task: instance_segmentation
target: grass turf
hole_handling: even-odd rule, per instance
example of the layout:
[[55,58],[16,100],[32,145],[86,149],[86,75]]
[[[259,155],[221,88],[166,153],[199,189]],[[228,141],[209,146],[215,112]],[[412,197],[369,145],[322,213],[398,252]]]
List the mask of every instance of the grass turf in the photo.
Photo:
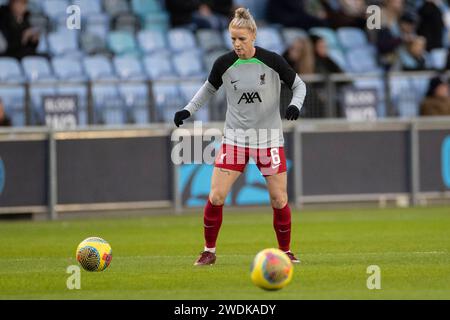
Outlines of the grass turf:
[[[292,247],[303,263],[295,265],[293,281],[282,290],[274,292],[263,291],[252,284],[249,277],[250,264],[255,254],[261,249],[276,246],[271,212],[267,210],[257,213],[225,213],[218,244],[218,257],[215,267],[193,267],[193,263],[203,246],[202,213],[179,216],[161,216],[91,219],[48,222],[0,222],[0,299],[450,299],[450,208],[413,208],[408,209],[366,209],[362,210],[293,212],[293,228]],[[68,265],[76,264],[75,250],[79,242],[88,236],[100,236],[109,241],[113,249],[113,259],[110,267],[102,273],[81,272],[81,290],[67,290],[66,285]],[[381,269],[381,290],[367,290],[366,283],[368,276],[366,270],[369,265],[378,265]]]

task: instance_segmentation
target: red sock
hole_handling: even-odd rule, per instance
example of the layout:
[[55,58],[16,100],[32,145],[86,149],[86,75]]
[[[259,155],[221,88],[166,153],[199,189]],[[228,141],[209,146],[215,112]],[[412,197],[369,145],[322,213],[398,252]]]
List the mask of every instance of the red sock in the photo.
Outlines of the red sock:
[[223,205],[219,206],[215,206],[211,204],[210,200],[208,199],[207,203],[204,209],[204,230],[205,244],[207,248],[215,248],[218,235],[222,222],[222,213]]
[[273,208],[274,214],[273,220],[273,224],[276,234],[278,242],[279,249],[283,251],[290,251],[291,225],[291,212],[288,203],[284,208],[280,209]]

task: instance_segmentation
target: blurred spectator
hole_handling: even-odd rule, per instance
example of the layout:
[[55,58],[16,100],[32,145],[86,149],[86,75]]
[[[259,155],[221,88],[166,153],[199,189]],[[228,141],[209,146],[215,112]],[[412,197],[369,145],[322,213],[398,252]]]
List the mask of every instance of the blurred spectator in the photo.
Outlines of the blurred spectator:
[[188,26],[194,29],[216,29],[220,30],[228,28],[229,19],[232,12],[233,0],[227,0],[166,0],[166,9],[169,11],[171,19],[171,24],[173,27],[182,26]]
[[441,0],[426,0],[417,12],[420,18],[420,22],[418,26],[417,33],[425,37],[427,41],[426,49],[429,51],[435,48],[439,48],[443,47],[443,37],[445,29],[445,23],[444,25],[443,15],[438,5]]
[[5,55],[20,59],[28,55],[35,55],[39,40],[39,33],[35,29],[31,27],[30,20],[30,14],[28,11],[28,0],[10,0],[8,4],[0,7],[0,30],[5,37],[8,44]]
[[431,79],[429,85],[427,93],[425,98],[420,107],[420,114],[424,116],[450,115],[450,96],[448,83],[446,78],[439,76]]
[[0,126],[11,126],[11,122],[10,118],[6,115],[4,108],[3,102],[0,97]]
[[313,27],[321,27],[326,26],[326,21],[322,19],[307,13],[304,7],[304,0],[269,0],[267,6],[266,10],[266,14],[268,22],[273,23],[280,24],[286,27],[295,27],[303,29],[308,30]]
[[342,69],[329,57],[328,53],[328,49],[326,41],[324,39],[317,36],[312,36],[311,39],[312,39],[314,52],[315,68],[314,68],[316,73],[326,74],[333,73],[343,73]]
[[341,0],[337,1],[337,5],[333,5],[332,3],[336,3],[336,1],[324,0],[319,0],[325,10],[328,22],[330,27],[335,29],[346,26],[351,27],[355,27],[359,28],[364,29],[366,25],[366,13],[367,5],[365,0]]
[[315,68],[314,54],[311,42],[308,38],[297,38],[286,50],[282,55],[292,68],[300,75],[311,74],[315,73],[314,66]]
[[426,44],[427,42],[425,38],[416,34],[416,29],[418,18],[412,13],[405,13],[400,19],[400,28],[402,40],[402,45],[399,49],[399,53],[401,66],[401,69],[405,70],[414,71],[427,70],[426,63]]

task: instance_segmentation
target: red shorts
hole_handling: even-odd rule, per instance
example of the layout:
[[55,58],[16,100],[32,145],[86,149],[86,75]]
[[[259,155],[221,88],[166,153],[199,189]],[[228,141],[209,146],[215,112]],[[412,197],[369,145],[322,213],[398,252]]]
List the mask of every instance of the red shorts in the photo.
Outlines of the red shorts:
[[223,143],[215,160],[215,167],[236,171],[243,172],[250,158],[251,157],[255,162],[262,175],[267,176],[275,175],[287,171],[286,161],[283,147],[278,147],[258,149],[255,148],[241,147],[224,144]]

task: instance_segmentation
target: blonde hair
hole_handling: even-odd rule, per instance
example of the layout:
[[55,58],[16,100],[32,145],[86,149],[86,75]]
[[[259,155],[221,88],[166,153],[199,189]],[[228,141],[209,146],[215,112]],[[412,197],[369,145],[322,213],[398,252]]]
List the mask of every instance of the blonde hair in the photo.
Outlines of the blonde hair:
[[247,29],[256,34],[257,28],[256,22],[248,9],[242,7],[235,10],[234,17],[230,23],[228,28],[243,28]]

